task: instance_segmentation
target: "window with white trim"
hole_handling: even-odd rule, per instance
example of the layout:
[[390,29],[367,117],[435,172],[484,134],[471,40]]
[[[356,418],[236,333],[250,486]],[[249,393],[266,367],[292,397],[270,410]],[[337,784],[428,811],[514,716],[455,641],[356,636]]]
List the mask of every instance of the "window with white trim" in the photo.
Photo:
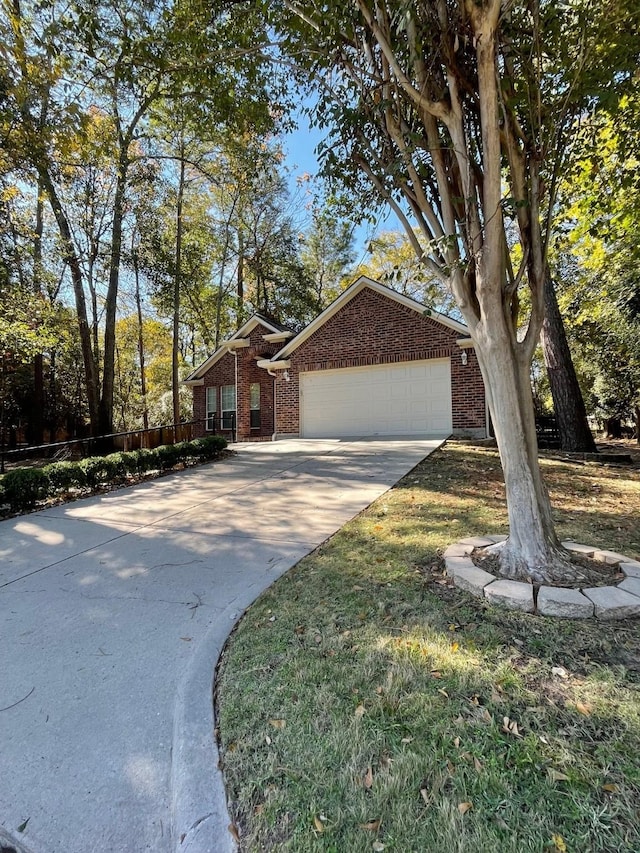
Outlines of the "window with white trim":
[[232,429],[235,423],[236,403],[236,389],[235,385],[226,385],[221,387],[221,403],[222,429]]
[[217,413],[217,387],[206,387],[206,422],[205,427],[207,431],[215,431],[215,421]]
[[259,429],[261,425],[260,406],[260,382],[250,384],[250,425],[251,429]]

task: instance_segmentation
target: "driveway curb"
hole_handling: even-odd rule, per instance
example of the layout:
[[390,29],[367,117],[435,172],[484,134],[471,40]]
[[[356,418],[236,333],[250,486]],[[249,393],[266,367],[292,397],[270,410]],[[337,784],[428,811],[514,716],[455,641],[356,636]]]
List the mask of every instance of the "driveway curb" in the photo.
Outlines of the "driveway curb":
[[[178,853],[231,853],[235,850],[228,828],[229,818],[222,774],[219,768],[219,757],[214,730],[215,726],[213,706],[214,672],[222,650],[216,626],[212,626],[200,643],[179,687],[175,704],[171,778],[172,800],[172,829],[173,849]],[[229,634],[243,613],[232,606],[224,611],[221,618],[229,621]]]

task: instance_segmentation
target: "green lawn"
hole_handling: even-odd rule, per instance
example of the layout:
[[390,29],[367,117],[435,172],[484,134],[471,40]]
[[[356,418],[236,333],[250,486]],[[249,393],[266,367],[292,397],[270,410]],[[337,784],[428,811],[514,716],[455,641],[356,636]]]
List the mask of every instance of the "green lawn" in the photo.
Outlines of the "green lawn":
[[[502,478],[496,452],[451,444],[430,457],[367,510],[275,584],[247,613],[229,642],[220,666],[217,696],[221,754],[233,817],[244,851],[329,851],[355,853],[360,851],[512,853],[531,851],[640,851],[640,635],[638,623],[563,622],[499,610],[452,588],[444,573],[441,555],[447,545],[466,535],[507,532]],[[640,559],[640,470],[573,465],[547,459],[543,463],[561,537],[596,544]]]

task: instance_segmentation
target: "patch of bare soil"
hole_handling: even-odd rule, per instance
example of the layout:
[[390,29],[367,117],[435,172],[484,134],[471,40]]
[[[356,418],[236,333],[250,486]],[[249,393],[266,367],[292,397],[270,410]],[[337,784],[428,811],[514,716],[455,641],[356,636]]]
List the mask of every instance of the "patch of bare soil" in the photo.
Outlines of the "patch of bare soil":
[[[624,578],[617,565],[612,565],[577,554],[570,554],[570,562],[576,569],[576,578],[572,581],[561,582],[551,580],[545,585],[570,588],[584,588],[615,585]],[[475,565],[501,579],[499,557],[495,554],[489,554],[483,553],[483,549],[477,549],[470,555]],[[526,582],[530,581],[529,576],[523,575],[514,579]]]

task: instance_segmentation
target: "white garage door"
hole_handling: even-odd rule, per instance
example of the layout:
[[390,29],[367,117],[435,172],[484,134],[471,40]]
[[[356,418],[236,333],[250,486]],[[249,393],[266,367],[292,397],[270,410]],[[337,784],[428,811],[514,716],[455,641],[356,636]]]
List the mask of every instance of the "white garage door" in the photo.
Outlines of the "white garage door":
[[348,369],[309,372],[300,374],[300,397],[301,435],[305,437],[339,437],[373,435],[421,435],[448,436],[452,429],[451,376],[449,359],[443,359]]

